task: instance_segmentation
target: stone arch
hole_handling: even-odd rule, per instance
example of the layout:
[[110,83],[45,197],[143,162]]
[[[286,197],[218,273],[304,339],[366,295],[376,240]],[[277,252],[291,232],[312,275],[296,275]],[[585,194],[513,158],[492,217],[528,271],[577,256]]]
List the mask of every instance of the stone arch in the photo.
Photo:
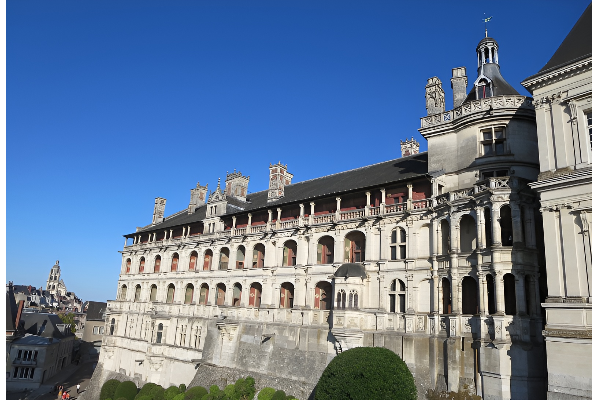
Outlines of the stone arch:
[[123,284],[120,289],[119,299],[123,301],[125,301],[127,296],[127,285]]
[[477,282],[474,278],[470,276],[465,276],[462,281],[462,313],[467,314],[474,315],[479,313],[478,290],[477,286]]
[[130,273],[131,265],[131,259],[129,258],[127,258],[125,263],[126,265],[125,273],[126,271],[126,273]]
[[154,268],[154,272],[156,273],[160,272],[161,262],[161,257],[162,256],[158,255],[155,257]]
[[449,279],[447,277],[443,277],[442,280],[442,314],[451,314],[452,312],[451,293],[451,287]]
[[154,284],[152,284],[150,290],[150,301],[152,302],[157,300],[157,286]]
[[233,286],[232,302],[232,306],[241,306],[242,294],[242,287],[240,283],[236,282]]
[[172,283],[170,283],[167,288],[167,292],[166,303],[174,303],[175,293],[175,285]]
[[156,339],[155,343],[159,344],[162,342],[163,330],[163,324],[161,323],[159,323],[157,328]]
[[189,268],[188,268],[191,272],[191,270],[195,270],[197,265],[198,254],[197,251],[192,251],[190,254]]
[[225,303],[226,287],[224,283],[218,283],[216,287],[215,298],[215,304],[218,305],[224,305]]
[[134,298],[134,302],[138,302],[140,301],[141,289],[141,285],[138,284],[137,286],[136,284]]
[[237,247],[236,254],[236,269],[242,269],[244,268],[245,258],[245,246],[241,245]]
[[491,211],[489,207],[484,207],[484,214],[485,228],[484,226],[485,234],[485,244],[486,248],[488,248],[492,246],[492,230],[491,215]]
[[171,267],[170,271],[173,272],[177,271],[178,269],[179,259],[179,255],[177,252],[172,255]]
[[200,291],[199,304],[204,305],[206,305],[208,303],[209,295],[209,287],[207,283],[203,283],[200,288]]
[[253,282],[250,286],[249,301],[249,307],[254,307],[259,308],[261,303],[262,290],[262,286],[261,284],[257,282]]
[[516,293],[515,278],[513,274],[508,273],[503,276],[504,286],[505,313],[507,315],[516,315]]
[[230,250],[229,252],[229,248],[225,247],[224,247],[220,249],[219,262],[219,270],[226,270],[228,269]]
[[110,335],[114,335],[115,327],[115,318],[113,318],[111,319],[110,328]]
[[461,216],[459,224],[460,234],[460,252],[466,252],[470,253],[476,249],[477,243],[477,229],[475,220],[470,214],[466,214]]
[[365,261],[365,254],[366,238],[364,233],[360,231],[351,231],[345,236],[344,243],[344,262],[353,263],[357,263]]
[[193,300],[194,287],[192,283],[187,283],[185,291],[184,304],[192,304]]
[[280,308],[293,308],[294,300],[294,285],[289,282],[283,282],[280,288]]
[[331,310],[333,292],[331,283],[326,281],[319,281],[315,287],[315,291],[314,308],[322,310]]
[[332,264],[334,261],[334,244],[335,242],[333,237],[329,235],[324,235],[319,238],[317,244],[317,264]]
[[495,290],[494,278],[491,274],[487,274],[486,277],[487,302],[488,314],[492,314],[496,313],[496,309]]
[[288,240],[284,243],[283,250],[283,266],[292,266],[296,265],[297,249],[297,245],[296,241],[292,240]]
[[145,268],[145,257],[141,257],[140,259],[138,271],[141,273],[143,273]]
[[213,257],[213,253],[211,249],[207,249],[204,254],[203,263],[203,270],[206,271],[211,269],[211,266]]
[[389,308],[391,313],[404,313],[406,310],[406,286],[402,279],[393,279],[390,284],[389,299]]
[[265,248],[264,244],[260,243],[258,243],[254,246],[253,251],[252,268],[263,268],[264,266],[265,252]]
[[441,245],[441,249],[439,249],[442,255],[448,255],[451,247],[450,244],[450,226],[448,220],[444,218],[440,220],[440,225]]
[[513,242],[512,216],[510,205],[506,204],[500,208],[500,224],[501,240],[502,246],[512,246]]

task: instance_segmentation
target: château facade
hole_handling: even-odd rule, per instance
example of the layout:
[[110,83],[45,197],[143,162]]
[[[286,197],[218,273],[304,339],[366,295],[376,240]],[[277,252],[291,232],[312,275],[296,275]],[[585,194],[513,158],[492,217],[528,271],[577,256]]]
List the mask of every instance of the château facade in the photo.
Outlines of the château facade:
[[156,197],[152,223],[126,235],[116,299],[109,302],[100,363],[104,369],[164,385],[193,382],[195,375],[208,366],[274,376],[305,383],[309,391],[293,394],[305,399],[326,366],[337,353],[356,346],[384,346],[400,355],[414,374],[421,399],[427,389],[470,390],[488,399],[545,398],[547,385],[541,304],[545,289],[542,228],[537,195],[529,186],[539,175],[536,115],[532,99],[519,94],[501,75],[496,40],[486,37],[476,46],[477,76],[469,93],[465,66],[452,69],[453,108],[446,110],[441,80],[431,77],[426,84],[426,116],[421,119],[420,133],[428,142],[428,151],[420,153],[416,140],[403,141],[401,158],[298,183],[282,162],[269,166],[268,190],[248,194],[249,177],[236,170],[212,191],[198,184],[192,191],[189,207],[165,218],[166,199]]

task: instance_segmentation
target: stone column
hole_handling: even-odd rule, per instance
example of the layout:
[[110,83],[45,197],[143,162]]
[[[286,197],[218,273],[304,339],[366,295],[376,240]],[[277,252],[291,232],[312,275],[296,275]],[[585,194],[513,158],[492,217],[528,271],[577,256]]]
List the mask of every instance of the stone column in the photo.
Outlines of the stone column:
[[381,200],[382,198],[380,205],[380,215],[384,215],[385,213],[386,196],[386,192],[385,188],[381,188],[383,189],[380,189],[382,195]]
[[233,216],[232,219],[233,223],[232,221],[232,230],[236,228],[236,216]]
[[309,219],[309,224],[311,225],[313,224],[314,210],[315,204],[316,203],[312,202],[310,204],[311,209]]
[[251,233],[252,216],[252,214],[250,213],[248,213],[248,222],[246,230],[246,233]]
[[493,203],[491,212],[492,242],[492,247],[497,247],[501,246],[501,238],[500,215],[500,207],[501,205],[497,203]]
[[336,213],[336,217],[335,215],[336,220],[338,220],[340,219],[341,201],[341,197],[336,197],[337,206]]
[[496,309],[496,314],[505,315],[504,298],[504,292],[503,275],[502,271],[497,270],[493,272],[494,276],[495,289]]
[[519,243],[523,244],[524,240],[523,239],[523,234],[521,220],[521,215],[520,206],[518,202],[513,200],[514,201],[510,201],[511,212],[513,233],[513,246],[515,243]]
[[365,217],[368,217],[370,213],[369,214],[370,204],[370,192],[365,192],[367,199],[367,200],[365,208]]
[[519,271],[515,274],[516,305],[517,311],[517,315],[527,315],[527,308],[525,290],[525,276],[523,272]]
[[534,212],[531,206],[528,205],[524,207],[524,214],[522,217],[525,223],[524,240],[526,247],[531,248],[536,248],[535,231],[535,225]]
[[452,312],[454,313],[458,313],[460,300],[458,296],[458,277],[459,279],[458,270],[458,245],[459,225],[456,218],[451,217],[450,220],[451,221],[449,229],[450,241],[450,250],[449,248],[450,257],[451,289],[452,295],[451,294]]
[[272,215],[272,210],[269,209],[268,211],[267,209],[268,213],[267,230],[269,230],[271,229]]
[[407,185],[408,191],[408,195],[406,207],[407,210],[412,210],[412,196],[413,192],[412,190],[413,186],[412,183],[408,183]]
[[439,220],[434,219],[432,222],[432,226],[430,230],[430,237],[432,245],[432,272],[434,297],[433,300],[433,313],[439,313],[440,308],[439,305],[439,291],[438,287],[439,285],[438,266],[437,257],[439,249],[438,244],[438,240]]
[[281,218],[281,212],[282,212],[281,208],[277,208],[277,214],[276,229],[278,229],[280,228]]
[[485,232],[485,215],[483,207],[477,207],[476,211],[477,221],[477,249],[484,249],[486,241]]
[[479,290],[479,313],[482,318],[488,314],[487,305],[487,297],[486,278],[485,280],[486,274],[481,271],[481,266],[478,266],[478,273],[479,286],[478,284]]
[[169,239],[172,239],[173,235],[173,229],[170,229]]
[[152,242],[156,242],[156,232],[152,234]]
[[299,226],[304,226],[304,204],[300,204],[300,212],[299,221],[298,219]]

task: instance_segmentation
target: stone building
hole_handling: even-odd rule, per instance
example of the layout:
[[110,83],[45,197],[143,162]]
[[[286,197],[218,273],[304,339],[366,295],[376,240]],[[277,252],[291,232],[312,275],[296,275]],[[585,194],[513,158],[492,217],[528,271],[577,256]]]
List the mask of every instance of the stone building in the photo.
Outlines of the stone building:
[[60,296],[65,296],[67,292],[66,286],[61,278],[61,273],[59,264],[59,260],[57,260],[55,265],[51,269],[46,285],[46,290],[58,298]]
[[536,182],[529,185],[539,193],[543,220],[548,286],[548,293],[542,305],[545,309],[546,325],[543,333],[546,341],[548,373],[548,399],[573,399],[592,398],[592,249],[591,241],[592,229],[592,7],[591,3],[546,65],[536,74],[526,79],[522,84],[533,94],[536,111],[540,167],[540,174]]
[[529,186],[539,175],[535,110],[531,98],[520,95],[500,74],[498,42],[486,36],[476,47],[477,77],[469,93],[465,66],[452,69],[453,105],[446,110],[441,80],[431,77],[426,84],[426,116],[421,119],[420,133],[428,142],[428,152],[419,153],[416,140],[401,142],[401,158],[298,183],[282,162],[270,166],[266,191],[247,193],[249,178],[240,172],[228,173],[222,190],[220,180],[214,192],[198,184],[191,192],[190,206],[165,218],[166,199],[157,197],[151,224],[126,235],[116,300],[109,301],[100,364],[104,379],[110,371],[165,385],[197,382],[194,377],[204,373],[203,385],[220,382],[216,378],[237,371],[265,382],[269,376],[289,383],[297,397],[307,398],[324,368],[337,353],[356,346],[384,346],[400,355],[414,374],[421,399],[426,389],[471,390],[489,399],[546,398],[546,363],[543,343],[540,293],[545,291],[540,243],[535,232],[541,230],[536,194]]

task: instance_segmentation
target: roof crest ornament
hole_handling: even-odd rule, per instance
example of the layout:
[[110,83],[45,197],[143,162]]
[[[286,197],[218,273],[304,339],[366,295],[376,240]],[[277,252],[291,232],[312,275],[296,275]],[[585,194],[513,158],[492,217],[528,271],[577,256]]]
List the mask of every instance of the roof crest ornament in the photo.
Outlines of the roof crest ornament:
[[487,22],[489,22],[491,20],[493,16],[491,16],[487,18],[485,18],[485,14],[484,12],[484,16],[483,20],[485,28],[485,35],[486,39],[488,37],[487,26]]

